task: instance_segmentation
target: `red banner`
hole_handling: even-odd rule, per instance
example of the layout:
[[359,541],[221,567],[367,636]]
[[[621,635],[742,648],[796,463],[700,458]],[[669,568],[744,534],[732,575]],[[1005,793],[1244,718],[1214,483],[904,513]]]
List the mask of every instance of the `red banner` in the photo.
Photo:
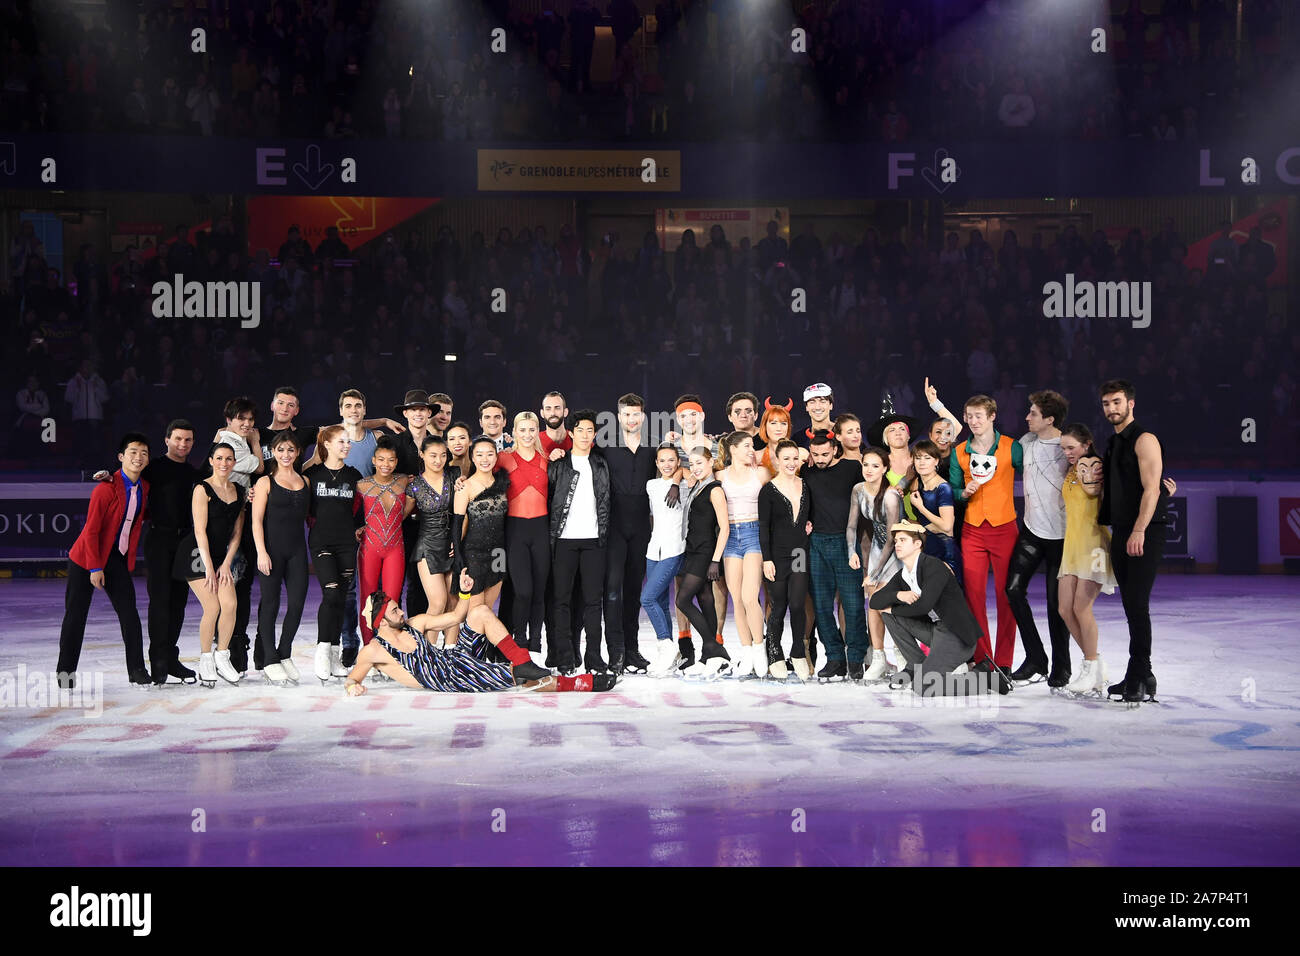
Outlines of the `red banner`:
[[[1231,227],[1230,236],[1239,246],[1248,239],[1250,230],[1257,226],[1261,227],[1261,240],[1274,248],[1276,266],[1266,281],[1267,287],[1285,287],[1287,279],[1287,244],[1288,213],[1286,200],[1278,200],[1262,208],[1255,213],[1236,222]],[[1184,264],[1190,269],[1206,271],[1210,245],[1220,235],[1216,232],[1190,246]]]
[[439,201],[435,198],[308,197],[250,197],[247,204],[248,216],[249,250],[255,255],[258,249],[267,249],[273,258],[287,238],[288,227],[298,225],[303,237],[314,248],[323,240],[327,227],[336,226],[343,242],[353,251],[362,245],[381,236]]

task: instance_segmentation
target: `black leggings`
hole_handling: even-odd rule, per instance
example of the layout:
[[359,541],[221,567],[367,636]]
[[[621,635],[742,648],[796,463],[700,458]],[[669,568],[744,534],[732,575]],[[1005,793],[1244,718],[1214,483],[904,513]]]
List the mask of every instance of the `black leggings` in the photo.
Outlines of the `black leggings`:
[[322,588],[322,601],[318,611],[318,642],[340,645],[346,602],[347,582],[355,576],[356,546],[342,546],[334,548],[316,551],[313,557],[313,567]]
[[[260,596],[257,635],[264,665],[291,658],[293,640],[300,625],[308,589],[307,553],[300,544],[297,549],[286,554],[271,554],[272,569],[269,575],[258,572]],[[288,603],[278,646],[275,639],[275,627],[280,608],[282,581],[288,588]]]
[[806,599],[809,592],[809,575],[807,571],[795,572],[777,566],[775,581],[764,581],[771,604],[767,625],[766,639],[768,662],[772,664],[784,658],[781,648],[784,626],[784,620],[788,606],[793,636],[790,658],[801,658],[805,656],[804,636],[806,625]]
[[512,590],[509,621],[512,635],[520,646],[532,651],[542,651],[542,627],[545,614],[546,581],[551,568],[551,552],[549,532],[549,518],[545,515],[533,518],[506,517],[507,566]]
[[718,655],[723,649],[717,642],[717,616],[711,581],[706,577],[688,573],[680,577],[676,597],[676,606],[688,619],[702,639],[702,660]]

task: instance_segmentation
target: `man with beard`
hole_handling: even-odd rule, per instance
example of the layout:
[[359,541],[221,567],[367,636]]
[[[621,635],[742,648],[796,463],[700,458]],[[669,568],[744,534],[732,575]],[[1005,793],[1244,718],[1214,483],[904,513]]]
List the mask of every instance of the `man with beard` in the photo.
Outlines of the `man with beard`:
[[1115,431],[1105,453],[1102,496],[1097,523],[1112,526],[1111,560],[1130,631],[1129,659],[1124,680],[1108,688],[1108,695],[1132,703],[1155,699],[1156,683],[1151,664],[1152,632],[1149,601],[1167,535],[1167,505],[1169,493],[1162,480],[1163,462],[1160,440],[1134,420],[1135,390],[1131,383],[1118,379],[1105,382],[1100,388],[1103,413]]
[[[553,461],[572,448],[572,438],[567,429],[565,423],[569,413],[563,394],[557,391],[547,392],[543,398],[541,406],[541,417],[546,427],[539,436],[539,442],[545,454]],[[561,454],[555,454],[558,448]]]
[[[374,628],[374,639],[365,647],[345,681],[345,692],[353,698],[367,693],[363,681],[372,667],[398,683],[411,688],[453,693],[495,692],[517,688],[540,692],[576,691],[580,692],[607,691],[618,681],[614,675],[598,674],[556,677],[530,661],[528,653],[517,645],[501,621],[485,604],[470,607],[468,597],[474,584],[465,570],[459,578],[462,598],[452,610],[440,615],[417,615],[408,618],[398,605],[380,590],[368,596],[364,612],[367,624]],[[459,633],[449,638],[444,648],[437,645],[437,634],[459,624]],[[505,664],[491,658],[490,649],[505,658]]]
[[[818,624],[817,629],[826,653],[826,662],[817,675],[821,682],[862,679],[868,646],[861,573],[850,567],[846,535],[854,487],[863,479],[860,464],[852,459],[835,460],[835,443],[829,434],[817,434],[809,441],[810,458],[800,471],[810,493],[812,532],[809,537],[810,561],[810,585]],[[841,633],[834,611],[834,602],[837,594],[845,615],[845,630]]]

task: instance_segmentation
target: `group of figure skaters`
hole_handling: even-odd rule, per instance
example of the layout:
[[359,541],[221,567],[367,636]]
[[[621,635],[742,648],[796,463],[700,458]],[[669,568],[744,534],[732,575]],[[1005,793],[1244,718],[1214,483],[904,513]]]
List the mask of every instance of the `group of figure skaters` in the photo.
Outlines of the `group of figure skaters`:
[[[889,400],[875,420],[833,413],[835,396],[823,382],[802,390],[807,426],[795,428],[793,404],[740,391],[725,403],[729,432],[710,435],[700,397],[687,393],[673,403],[675,426],[656,447],[646,442],[645,402],[633,393],[618,398],[616,433],[597,443],[597,413],[569,410],[562,392],[547,393],[538,412],[519,411],[508,434],[503,403],[482,402],[476,427],[454,419],[452,397],[412,388],[390,418],[367,418],[365,395],[353,388],[340,395],[338,424],[297,425],[298,396],[291,386],[274,391],[270,424],[257,427],[257,405],[246,396],[228,401],[202,470],[188,461],[199,431],[180,418],[166,427],[164,456],[151,458],[149,437],[133,432],[120,439],[119,470],[97,476],[85,525],[71,551],[57,671],[65,687],[74,683],[93,590],[105,590],[119,618],[132,683],[238,683],[248,672],[253,578],[261,584],[251,665],[272,685],[299,682],[292,654],[313,572],[320,586],[313,675],[361,695],[368,674],[435,691],[601,691],[626,674],[711,680],[854,681],[917,689],[923,668],[927,693],[963,693],[977,674],[999,691],[1042,680],[1059,692],[1141,701],[1155,698],[1149,600],[1164,545],[1167,501],[1176,486],[1163,476],[1160,442],[1134,419],[1135,389],[1123,379],[1102,384],[1099,399],[1112,432],[1103,457],[1086,425],[1068,422],[1068,400],[1051,389],[1031,394],[1022,437],[1003,435],[994,399],[976,394],[954,416],[925,381],[932,421],[895,413]],[[1129,626],[1128,664],[1122,680],[1111,685],[1092,604],[1118,587]],[[201,604],[198,674],[180,662],[179,643],[191,590]],[[147,518],[148,667],[131,573]],[[1027,593],[1039,568],[1045,573],[1050,653],[1040,637]],[[989,628],[985,593],[990,569],[995,583],[996,631]],[[653,649],[637,640],[643,610],[655,635]],[[1023,478],[1023,515],[1017,515],[1015,476]],[[1081,652],[1081,667],[1071,668],[1071,636]],[[1025,654],[1012,672],[1017,629]],[[735,634],[723,642],[728,602]]]

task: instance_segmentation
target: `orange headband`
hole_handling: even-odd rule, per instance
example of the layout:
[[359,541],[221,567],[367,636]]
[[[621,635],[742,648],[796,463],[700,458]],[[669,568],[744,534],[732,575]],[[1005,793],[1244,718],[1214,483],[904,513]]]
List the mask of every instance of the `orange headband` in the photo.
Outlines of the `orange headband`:
[[703,414],[704,410],[700,404],[696,402],[684,402],[676,407],[675,411],[688,410],[693,410]]

